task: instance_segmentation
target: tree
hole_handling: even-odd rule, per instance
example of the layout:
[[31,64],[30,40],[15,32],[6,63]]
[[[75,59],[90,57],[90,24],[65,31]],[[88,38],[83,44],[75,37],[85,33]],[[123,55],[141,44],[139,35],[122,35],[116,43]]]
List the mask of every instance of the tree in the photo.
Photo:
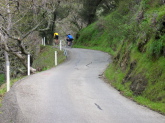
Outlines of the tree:
[[[67,16],[67,12],[66,14],[58,14],[59,11],[62,11],[63,6],[60,6],[60,0],[26,0],[26,2],[21,0],[12,0],[14,1],[6,0],[2,0],[0,10],[0,40],[0,44],[5,52],[11,54],[15,56],[21,61],[25,68],[27,67],[26,62],[27,62],[26,58],[27,54],[33,52],[29,47],[26,42],[28,39],[27,37],[33,33],[35,31],[41,32],[40,33],[40,35],[49,38],[49,43],[47,39],[47,44],[52,44],[53,42],[53,35],[56,24],[55,22],[60,19]],[[31,72],[35,72],[35,69],[31,67]],[[33,42],[31,39],[29,42]],[[7,59],[7,54],[6,57]]]
[[67,17],[68,17],[69,13],[72,8],[71,9],[70,4],[66,3],[69,1],[62,1],[58,0],[56,1],[52,0],[48,0],[43,3],[45,4],[43,8],[42,8],[44,24],[42,26],[40,30],[39,28],[40,33],[44,38],[45,36],[47,40],[46,44],[52,45],[53,43],[53,33],[59,30],[56,30],[56,22],[58,22]]
[[116,7],[117,3],[118,5],[118,0],[83,0],[82,5],[83,3],[83,8],[81,10],[80,15],[82,19],[86,22],[87,22],[88,25],[92,23],[96,20],[98,15],[97,14],[98,11],[102,11],[98,13],[101,14],[106,14]]
[[[25,67],[27,66],[26,63],[26,55],[29,53],[26,48],[23,41],[27,36],[38,28],[41,23],[40,21],[39,23],[35,21],[33,20],[35,19],[31,19],[31,16],[34,17],[36,16],[32,13],[32,9],[34,8],[31,8],[32,5],[30,1],[26,3],[27,6],[25,10],[24,6],[25,7],[23,2],[19,1],[12,1],[6,0],[4,4],[3,2],[3,7],[0,9],[2,10],[1,17],[2,22],[0,26],[0,32],[2,49],[5,51],[5,55],[6,61],[9,61],[8,54],[9,53],[14,55],[19,59],[20,59]],[[31,72],[33,72],[36,70],[31,67]],[[25,25],[25,22],[27,26],[23,26]],[[22,21],[25,21],[23,24]],[[34,26],[35,25],[37,26]]]
[[87,23],[83,21],[79,13],[80,13],[83,6],[81,6],[83,5],[78,2],[76,2],[70,6],[72,7],[72,8],[69,15],[69,21],[72,28],[70,29],[76,30],[74,31],[78,32],[87,25]]
[[81,15],[84,20],[85,21],[89,24],[90,24],[96,20],[96,12],[98,5],[103,1],[101,0],[94,0],[96,1],[92,0],[84,0],[83,3],[83,8],[81,14]]
[[103,0],[98,7],[97,12],[99,17],[99,15],[105,15],[109,13],[114,10],[117,6],[117,3],[113,0]]

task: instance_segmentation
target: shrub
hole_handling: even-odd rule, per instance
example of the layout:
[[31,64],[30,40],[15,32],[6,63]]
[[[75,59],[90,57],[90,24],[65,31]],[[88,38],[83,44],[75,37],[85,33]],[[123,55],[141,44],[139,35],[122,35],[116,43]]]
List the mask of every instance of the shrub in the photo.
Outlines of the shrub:
[[4,74],[0,74],[0,87],[3,83],[4,85],[5,79],[5,75]]

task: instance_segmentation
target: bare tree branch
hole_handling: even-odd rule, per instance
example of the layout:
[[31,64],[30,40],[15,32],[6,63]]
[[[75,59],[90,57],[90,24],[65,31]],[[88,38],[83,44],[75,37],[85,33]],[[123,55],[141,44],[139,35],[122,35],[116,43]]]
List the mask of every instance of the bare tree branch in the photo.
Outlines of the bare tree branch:
[[43,21],[42,21],[38,23],[35,27],[25,34],[23,35],[21,40],[22,40],[28,36],[28,35],[36,30],[37,30],[37,28],[41,25]]
[[41,25],[42,21],[35,26],[35,27],[25,34],[23,36],[15,37],[9,34],[4,27],[1,27],[0,30],[4,33],[10,38],[14,40],[21,41],[19,40],[24,40],[28,35],[36,30],[37,30],[37,28]]
[[0,13],[0,16],[4,19],[2,20],[6,21],[5,17]]

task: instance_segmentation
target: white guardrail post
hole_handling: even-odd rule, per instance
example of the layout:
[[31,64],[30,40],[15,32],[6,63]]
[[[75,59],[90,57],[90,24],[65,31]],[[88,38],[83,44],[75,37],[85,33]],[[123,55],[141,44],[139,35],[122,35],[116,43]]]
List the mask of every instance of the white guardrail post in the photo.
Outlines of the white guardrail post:
[[44,44],[43,41],[44,42],[42,37],[42,45]]
[[57,66],[57,51],[55,51],[55,66]]
[[60,52],[62,49],[62,41],[60,39]]
[[30,73],[30,54],[28,54],[27,59],[27,74],[29,77]]
[[44,38],[44,47],[45,45],[45,36]]
[[46,37],[42,38],[42,45],[46,46],[45,45],[45,38]]
[[8,60],[6,63],[6,69],[7,73],[6,77],[8,78],[6,78],[7,84],[7,93],[10,89],[10,62]]

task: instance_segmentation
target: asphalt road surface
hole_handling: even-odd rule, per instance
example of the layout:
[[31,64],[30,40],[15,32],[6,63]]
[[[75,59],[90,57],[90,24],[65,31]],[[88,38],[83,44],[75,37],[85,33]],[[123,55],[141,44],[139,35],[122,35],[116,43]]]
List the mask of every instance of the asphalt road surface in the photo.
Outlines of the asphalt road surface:
[[81,49],[74,49],[70,49],[69,59],[64,63],[52,69],[39,73],[29,76],[20,81],[15,84],[11,90],[6,94],[2,110],[3,112],[3,119],[0,120],[3,123],[11,122],[14,123],[165,123],[165,117],[144,107],[139,105],[132,101],[124,97],[117,91],[112,87],[101,79],[100,76],[104,71],[108,65],[111,61],[110,56],[106,53],[98,51]]

